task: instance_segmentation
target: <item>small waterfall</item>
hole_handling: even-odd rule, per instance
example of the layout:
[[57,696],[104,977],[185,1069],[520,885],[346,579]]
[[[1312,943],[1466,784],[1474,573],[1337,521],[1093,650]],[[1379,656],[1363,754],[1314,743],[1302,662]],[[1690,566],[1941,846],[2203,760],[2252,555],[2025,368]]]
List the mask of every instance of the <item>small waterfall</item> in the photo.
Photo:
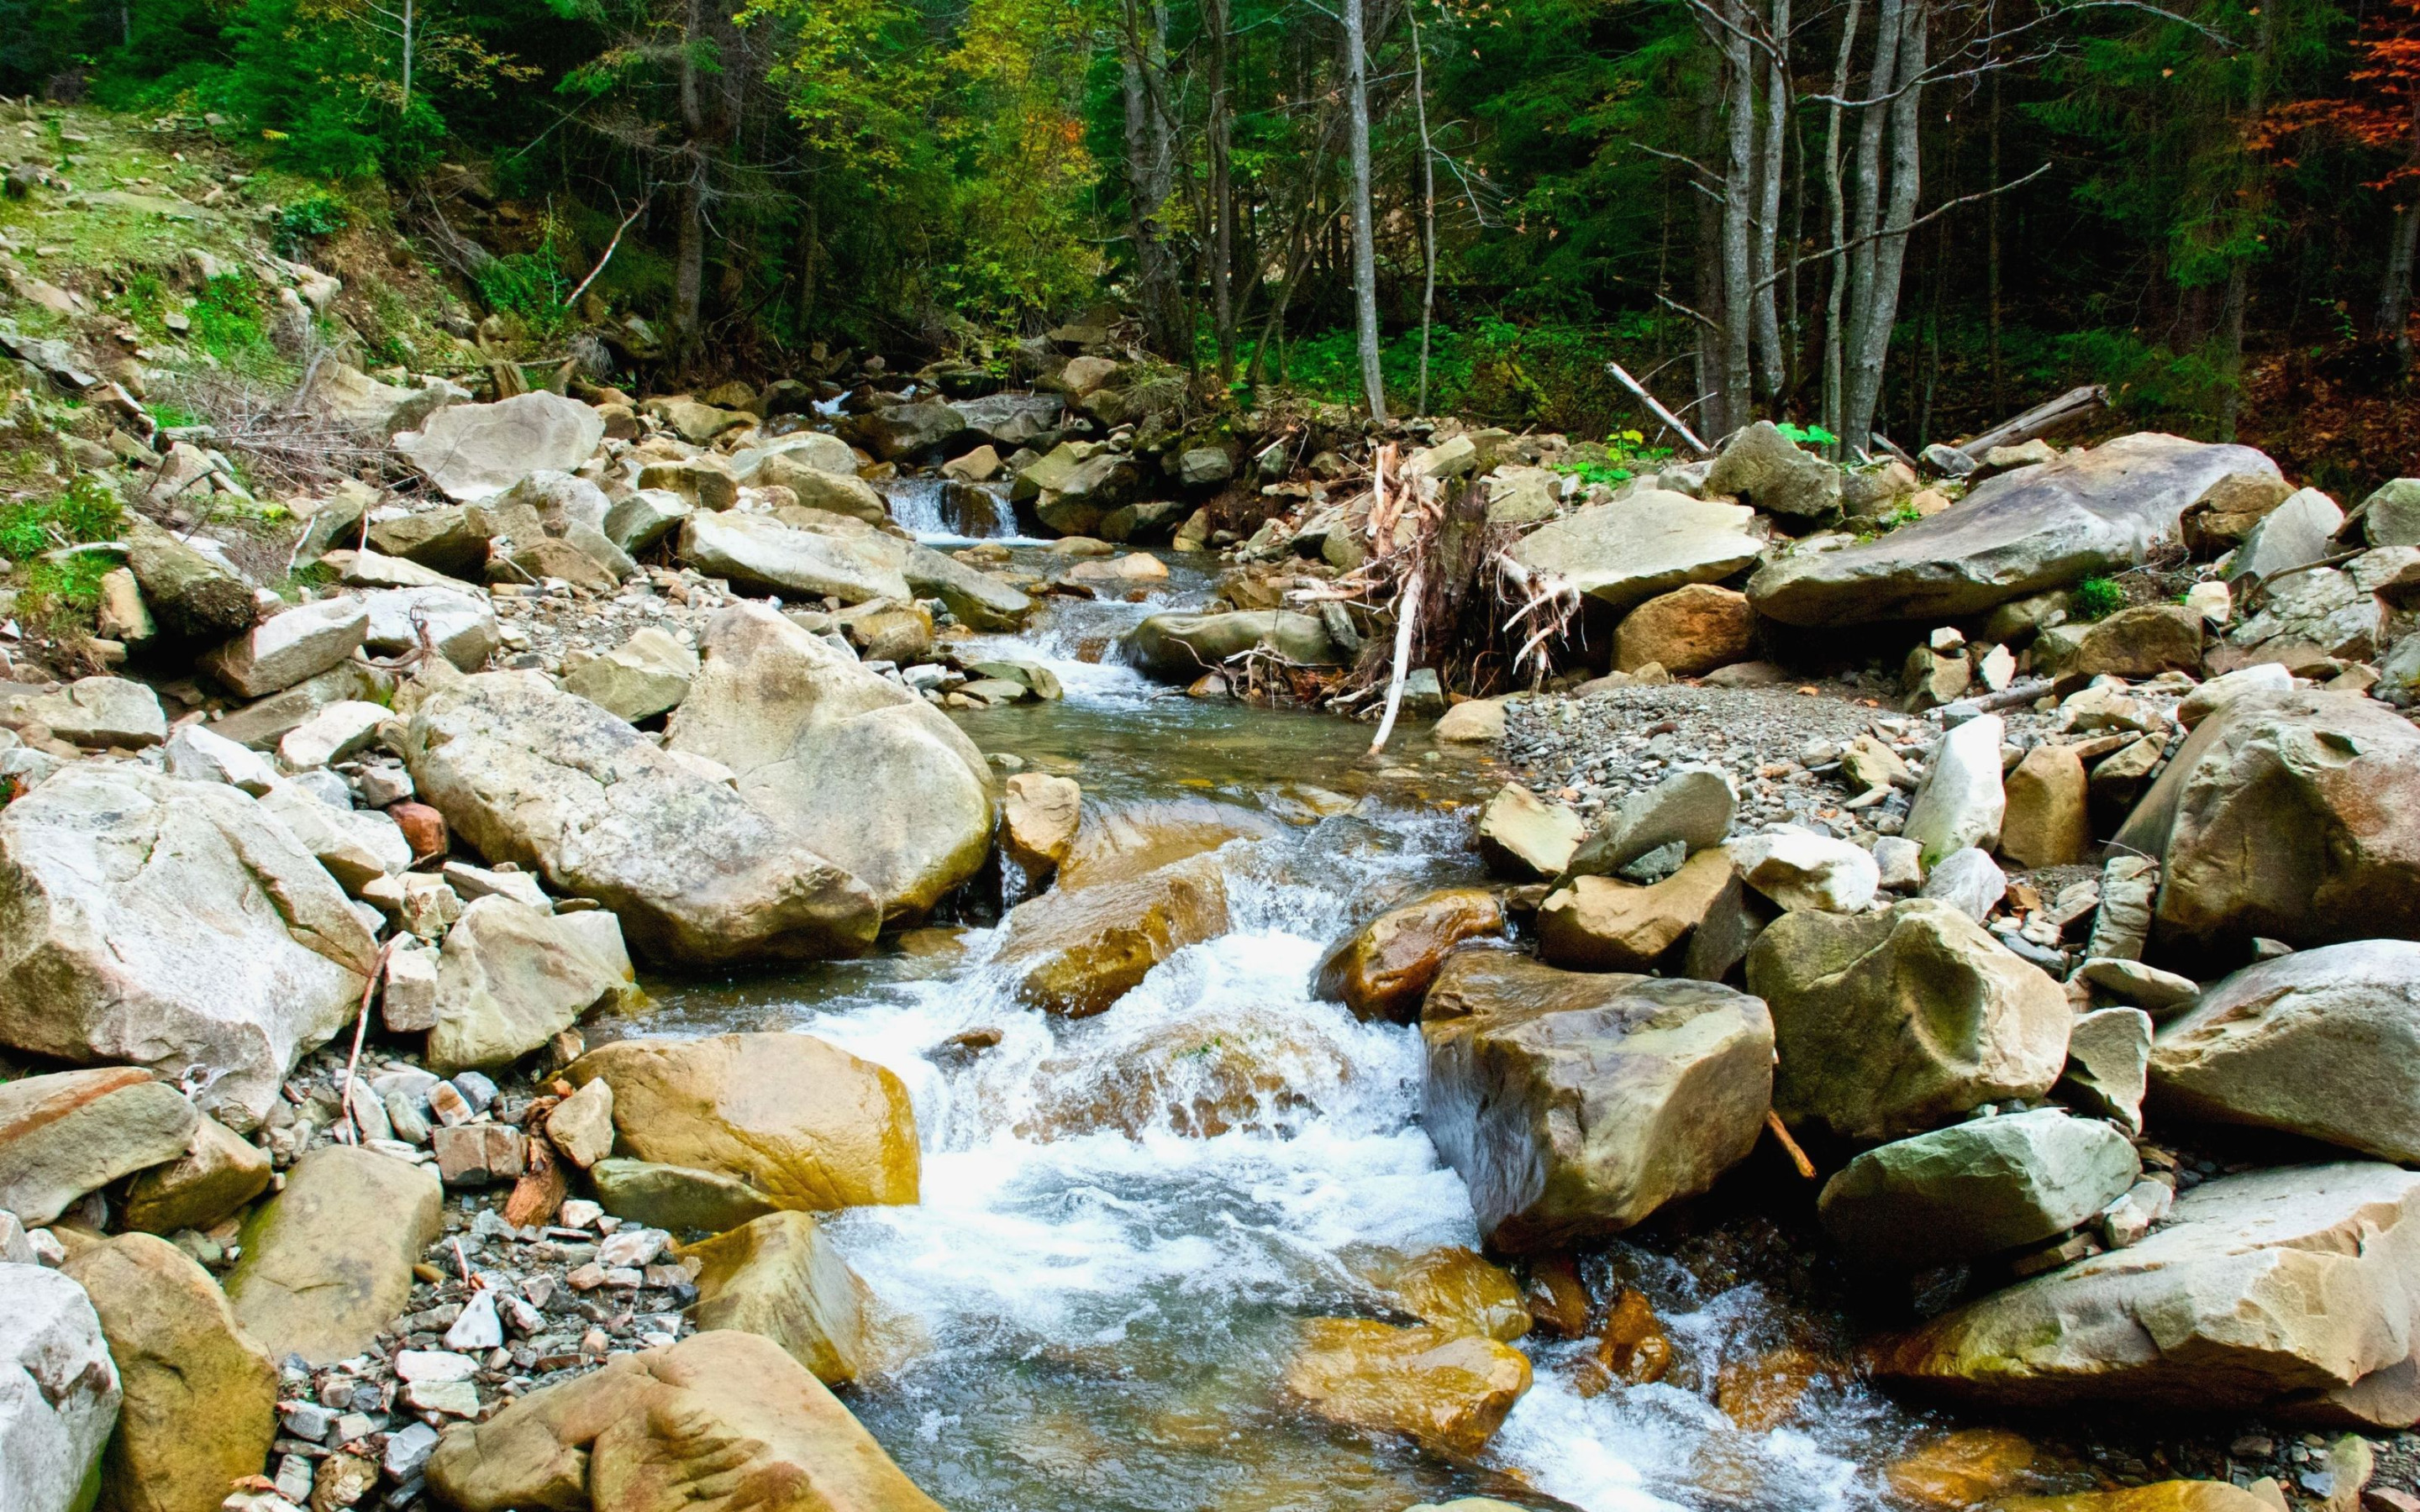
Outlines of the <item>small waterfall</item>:
[[885,496],[893,520],[923,541],[1016,540],[1015,511],[1003,494],[980,486],[956,484],[939,478],[915,477],[890,479],[877,486]]

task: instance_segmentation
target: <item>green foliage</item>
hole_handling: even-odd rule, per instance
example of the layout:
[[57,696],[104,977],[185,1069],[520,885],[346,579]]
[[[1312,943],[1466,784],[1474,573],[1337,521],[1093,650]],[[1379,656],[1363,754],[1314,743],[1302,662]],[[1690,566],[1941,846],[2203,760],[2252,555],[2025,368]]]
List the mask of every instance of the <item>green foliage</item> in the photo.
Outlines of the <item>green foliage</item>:
[[497,257],[480,270],[477,280],[481,294],[492,309],[517,316],[534,338],[548,339],[562,333],[572,318],[566,301],[574,281],[564,273],[551,227],[537,251]]
[[1776,430],[1785,439],[1798,445],[1830,446],[1838,443],[1838,437],[1820,425],[1802,426],[1785,422],[1776,424]]
[[350,221],[350,208],[342,197],[324,189],[314,189],[280,209],[276,224],[274,244],[281,255],[291,257],[303,249],[309,240],[335,234],[347,228]]
[[41,554],[64,547],[116,538],[122,517],[122,507],[116,497],[92,478],[80,474],[57,491],[0,502],[0,556],[29,564]]
[[2095,575],[2079,581],[2071,592],[2071,604],[2075,616],[2086,621],[2098,621],[2126,607],[2125,592],[2112,578]]
[[189,343],[225,366],[240,371],[254,371],[277,364],[278,360],[267,330],[267,301],[256,282],[238,273],[222,273],[206,284],[186,313],[192,323]]

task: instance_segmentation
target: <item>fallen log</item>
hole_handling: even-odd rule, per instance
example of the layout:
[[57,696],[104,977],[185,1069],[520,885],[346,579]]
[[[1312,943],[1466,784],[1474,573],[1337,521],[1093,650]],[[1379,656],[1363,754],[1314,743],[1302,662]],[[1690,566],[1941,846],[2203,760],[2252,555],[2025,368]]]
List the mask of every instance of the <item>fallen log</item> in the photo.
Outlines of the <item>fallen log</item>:
[[1980,462],[1985,453],[1995,447],[2015,445],[2056,431],[2107,406],[2107,391],[2102,385],[2085,385],[2028,409],[1998,426],[1953,444],[1955,449]]

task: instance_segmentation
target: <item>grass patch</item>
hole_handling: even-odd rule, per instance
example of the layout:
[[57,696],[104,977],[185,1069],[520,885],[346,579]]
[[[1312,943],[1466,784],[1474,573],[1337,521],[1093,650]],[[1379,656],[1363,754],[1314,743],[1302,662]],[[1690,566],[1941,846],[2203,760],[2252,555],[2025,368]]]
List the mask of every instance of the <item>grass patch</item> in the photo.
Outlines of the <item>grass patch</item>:
[[0,555],[26,565],[29,572],[39,564],[33,560],[44,553],[67,546],[116,539],[124,514],[119,501],[94,480],[78,476],[57,494],[0,502]]
[[2104,576],[2094,576],[2079,581],[2071,593],[2071,608],[2076,618],[2086,621],[2098,621],[2124,608],[2127,601],[2124,590],[2114,579]]

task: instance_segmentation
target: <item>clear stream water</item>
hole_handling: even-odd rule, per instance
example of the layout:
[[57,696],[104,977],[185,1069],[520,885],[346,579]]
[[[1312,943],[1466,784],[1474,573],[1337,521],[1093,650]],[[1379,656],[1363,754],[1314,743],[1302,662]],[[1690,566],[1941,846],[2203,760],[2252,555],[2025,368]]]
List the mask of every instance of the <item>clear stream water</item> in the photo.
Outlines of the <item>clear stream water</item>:
[[[1071,1023],[1016,1006],[988,962],[995,932],[977,928],[914,950],[745,983],[653,983],[650,1011],[622,1033],[787,1028],[817,1034],[895,1071],[913,1091],[925,1152],[921,1206],[849,1211],[830,1225],[849,1261],[920,1344],[846,1394],[851,1406],[911,1476],[955,1512],[1392,1512],[1421,1501],[1474,1492],[1605,1512],[1671,1506],[1844,1509],[1876,1502],[1875,1472],[1914,1421],[1854,1388],[1818,1387],[1797,1427],[1746,1432],[1714,1405],[1719,1370],[1786,1343],[1797,1320],[1737,1269],[1618,1245],[1591,1279],[1617,1275],[1654,1298],[1681,1361],[1667,1383],[1582,1396],[1574,1367],[1590,1344],[1528,1339],[1537,1381],[1477,1464],[1449,1464],[1320,1422],[1289,1405],[1279,1386],[1303,1318],[1386,1315],[1366,1276],[1373,1258],[1477,1241],[1463,1182],[1440,1163],[1417,1119],[1423,1055],[1416,1028],[1363,1024],[1306,990],[1325,946],[1382,908],[1430,887],[1478,877],[1466,804],[1493,781],[1471,759],[1406,732],[1381,764],[1365,760],[1369,730],[1327,717],[1178,698],[1101,656],[1110,638],[1146,613],[1206,597],[1205,574],[1174,556],[1171,582],[1147,604],[1050,599],[1031,631],[980,644],[1052,668],[1064,701],[961,716],[977,744],[1079,779],[1091,811],[1182,799],[1241,805],[1279,822],[1276,838],[1226,846],[1234,930],[1175,956],[1105,1015]],[[943,1041],[971,1028],[1000,1031],[996,1048],[954,1057]]]

